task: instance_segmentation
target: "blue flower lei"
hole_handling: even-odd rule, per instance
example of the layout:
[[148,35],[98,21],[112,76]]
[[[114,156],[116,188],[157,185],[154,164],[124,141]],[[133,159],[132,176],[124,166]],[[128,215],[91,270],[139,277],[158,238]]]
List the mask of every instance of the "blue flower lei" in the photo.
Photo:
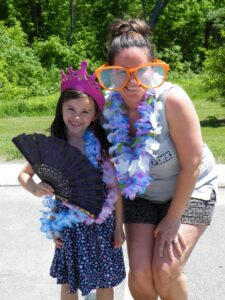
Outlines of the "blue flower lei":
[[138,195],[143,194],[153,179],[150,175],[150,166],[151,162],[154,158],[153,152],[159,148],[159,144],[154,137],[160,132],[160,128],[155,117],[154,110],[156,101],[155,98],[155,93],[152,89],[146,92],[143,100],[139,104],[137,109],[140,117],[134,124],[136,131],[135,137],[131,137],[129,134],[129,126],[126,107],[122,98],[118,92],[114,92],[109,95],[108,100],[106,97],[106,104],[103,112],[104,116],[107,121],[103,126],[109,132],[108,139],[113,145],[109,150],[112,157],[111,161],[113,162],[115,169],[117,178],[122,194],[127,198],[132,200]]
[[42,211],[41,226],[41,231],[45,233],[47,238],[52,239],[53,236],[60,237],[62,232],[64,228],[70,228],[76,224],[81,223],[85,223],[86,225],[90,225],[94,223],[100,224],[104,222],[112,212],[115,208],[115,203],[117,199],[118,190],[114,172],[111,162],[107,160],[101,161],[101,152],[101,147],[99,142],[91,130],[87,130],[83,138],[85,142],[84,150],[85,154],[93,165],[97,168],[99,168],[99,162],[101,162],[103,175],[102,176],[102,181],[106,184],[107,188],[107,194],[102,210],[97,219],[92,218],[80,210],[67,203],[62,203],[68,208],[59,213],[56,209],[58,200],[51,196],[47,196],[43,197],[43,204],[46,210]]

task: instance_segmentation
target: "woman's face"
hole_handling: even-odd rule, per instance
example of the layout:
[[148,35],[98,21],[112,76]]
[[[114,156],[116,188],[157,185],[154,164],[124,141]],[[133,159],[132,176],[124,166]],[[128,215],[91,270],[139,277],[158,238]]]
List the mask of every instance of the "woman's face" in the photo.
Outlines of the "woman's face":
[[[114,65],[117,66],[121,66],[127,68],[134,68],[149,62],[147,51],[148,50],[144,48],[133,47],[129,48],[126,48],[121,50],[114,58]],[[136,109],[138,105],[143,98],[147,89],[142,87],[135,79],[132,73],[130,79],[128,83],[120,92],[121,96],[123,97],[124,101],[128,108],[132,109]]]

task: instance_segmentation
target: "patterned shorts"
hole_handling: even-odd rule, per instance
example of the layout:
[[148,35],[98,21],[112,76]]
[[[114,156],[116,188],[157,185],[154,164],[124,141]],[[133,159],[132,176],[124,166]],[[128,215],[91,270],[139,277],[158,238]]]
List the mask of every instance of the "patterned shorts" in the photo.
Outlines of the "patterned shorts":
[[[134,200],[123,200],[124,220],[125,224],[132,223],[144,223],[153,224],[157,225],[165,216],[171,203],[171,199],[165,203],[160,203],[152,202],[143,198],[138,197]],[[182,216],[181,221],[183,224],[202,225],[210,225],[216,201],[216,195],[214,191],[212,191],[210,200],[204,200],[193,198],[191,198],[187,205],[184,213]]]

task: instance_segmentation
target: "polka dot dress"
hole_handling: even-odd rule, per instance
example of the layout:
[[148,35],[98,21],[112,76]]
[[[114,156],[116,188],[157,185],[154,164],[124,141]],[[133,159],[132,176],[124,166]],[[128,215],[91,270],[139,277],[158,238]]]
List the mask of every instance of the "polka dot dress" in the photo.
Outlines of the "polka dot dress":
[[83,296],[89,294],[91,290],[98,288],[108,288],[116,286],[122,282],[125,277],[125,270],[123,258],[122,249],[116,249],[112,247],[115,218],[113,214],[102,224],[95,224],[89,225],[81,224],[77,224],[72,227],[64,229],[62,239],[64,243],[63,248],[56,248],[50,272],[51,276],[57,279],[57,284],[62,284],[67,283],[69,286],[70,293],[76,293],[78,288],[82,293]]

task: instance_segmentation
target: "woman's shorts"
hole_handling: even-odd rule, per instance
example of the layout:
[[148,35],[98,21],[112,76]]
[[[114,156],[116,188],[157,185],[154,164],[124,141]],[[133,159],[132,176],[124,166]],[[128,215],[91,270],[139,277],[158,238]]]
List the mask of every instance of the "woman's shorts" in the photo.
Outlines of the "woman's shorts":
[[[171,199],[165,203],[159,204],[161,203],[152,202],[143,198],[138,197],[134,200],[130,200],[124,199],[123,202],[124,220],[125,224],[134,223],[144,223],[153,224],[157,225],[166,215],[171,202]],[[210,200],[204,200],[193,198],[191,198],[187,205],[183,215],[182,214],[181,223],[185,224],[200,225],[210,225],[216,201],[216,195],[214,191],[212,191]]]

